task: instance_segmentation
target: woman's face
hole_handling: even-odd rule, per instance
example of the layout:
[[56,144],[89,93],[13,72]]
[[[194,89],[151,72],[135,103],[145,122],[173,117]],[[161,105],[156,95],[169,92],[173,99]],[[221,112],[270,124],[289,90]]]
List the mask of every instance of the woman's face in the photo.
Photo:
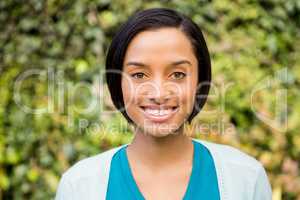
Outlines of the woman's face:
[[173,133],[180,133],[179,129],[187,119],[191,113],[194,105],[198,79],[198,63],[193,50],[191,43],[187,37],[180,29],[174,28],[160,28],[160,29],[141,32],[135,36],[128,46],[125,56],[123,65],[122,84],[123,97],[126,111],[128,115],[133,121],[140,132],[157,137],[166,136]]

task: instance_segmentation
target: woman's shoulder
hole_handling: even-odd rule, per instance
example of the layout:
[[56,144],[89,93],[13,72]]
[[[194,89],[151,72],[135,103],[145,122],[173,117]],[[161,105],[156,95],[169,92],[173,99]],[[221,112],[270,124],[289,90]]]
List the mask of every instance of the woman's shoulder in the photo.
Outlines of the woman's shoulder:
[[228,145],[224,144],[220,144],[212,142],[210,142],[198,139],[192,139],[200,143],[206,147],[210,152],[214,158],[214,160],[221,161],[223,162],[221,163],[226,163],[227,166],[238,166],[256,170],[262,167],[262,165],[257,159],[250,155],[235,147]]
[[212,155],[214,159],[215,164],[219,177],[223,180],[219,180],[220,184],[220,188],[225,196],[225,193],[235,197],[237,197],[233,199],[244,199],[242,195],[246,194],[246,196],[253,197],[250,199],[262,199],[271,200],[272,195],[272,191],[271,186],[269,182],[267,174],[262,164],[256,159],[252,156],[232,146],[194,139],[195,141],[199,142],[205,146],[209,150]]
[[69,180],[70,181],[77,181],[80,179],[85,179],[91,177],[91,178],[99,176],[99,175],[109,168],[110,162],[109,162],[114,154],[118,150],[125,145],[120,145],[122,146],[115,147],[111,149],[105,151],[93,156],[88,157],[78,161],[63,173],[63,176]]
[[115,152],[123,146],[116,147],[98,154],[81,160],[76,163],[64,172],[60,180],[57,190],[55,200],[59,200],[94,199],[104,199],[105,193],[106,192],[107,178],[109,171],[110,165],[110,161]]

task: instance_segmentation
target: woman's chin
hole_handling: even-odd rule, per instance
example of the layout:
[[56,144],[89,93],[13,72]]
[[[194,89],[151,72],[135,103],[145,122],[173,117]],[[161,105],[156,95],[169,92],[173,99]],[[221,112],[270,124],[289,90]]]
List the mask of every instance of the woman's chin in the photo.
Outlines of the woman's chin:
[[148,135],[154,137],[161,138],[159,137],[164,137],[172,135],[177,134],[177,128],[175,127],[169,127],[165,126],[167,127],[153,126],[145,126],[147,127],[143,127],[143,132]]
[[158,132],[148,132],[148,135],[156,138],[161,138],[166,137],[172,134],[172,133],[165,132],[161,131],[156,131]]

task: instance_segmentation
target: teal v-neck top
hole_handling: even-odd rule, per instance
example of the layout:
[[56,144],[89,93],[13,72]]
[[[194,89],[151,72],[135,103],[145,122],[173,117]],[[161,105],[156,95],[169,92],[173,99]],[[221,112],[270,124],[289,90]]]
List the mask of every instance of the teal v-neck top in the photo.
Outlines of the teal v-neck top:
[[[213,159],[209,151],[203,144],[193,141],[194,148],[193,159],[193,163],[192,170],[186,191],[184,195],[183,200],[220,200],[220,196],[219,192],[218,183],[215,167]],[[114,155],[112,159],[111,163],[108,186],[106,200],[145,200],[136,183],[133,177],[127,156],[126,149],[127,145],[118,150]]]

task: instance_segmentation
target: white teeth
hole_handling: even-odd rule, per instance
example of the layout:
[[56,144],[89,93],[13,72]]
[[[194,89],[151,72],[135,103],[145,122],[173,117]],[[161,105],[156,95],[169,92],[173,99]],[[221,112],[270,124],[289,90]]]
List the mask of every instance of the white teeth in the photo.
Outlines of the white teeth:
[[161,110],[153,109],[147,109],[146,107],[145,112],[153,115],[158,115],[158,116],[170,114],[172,111],[172,109]]

